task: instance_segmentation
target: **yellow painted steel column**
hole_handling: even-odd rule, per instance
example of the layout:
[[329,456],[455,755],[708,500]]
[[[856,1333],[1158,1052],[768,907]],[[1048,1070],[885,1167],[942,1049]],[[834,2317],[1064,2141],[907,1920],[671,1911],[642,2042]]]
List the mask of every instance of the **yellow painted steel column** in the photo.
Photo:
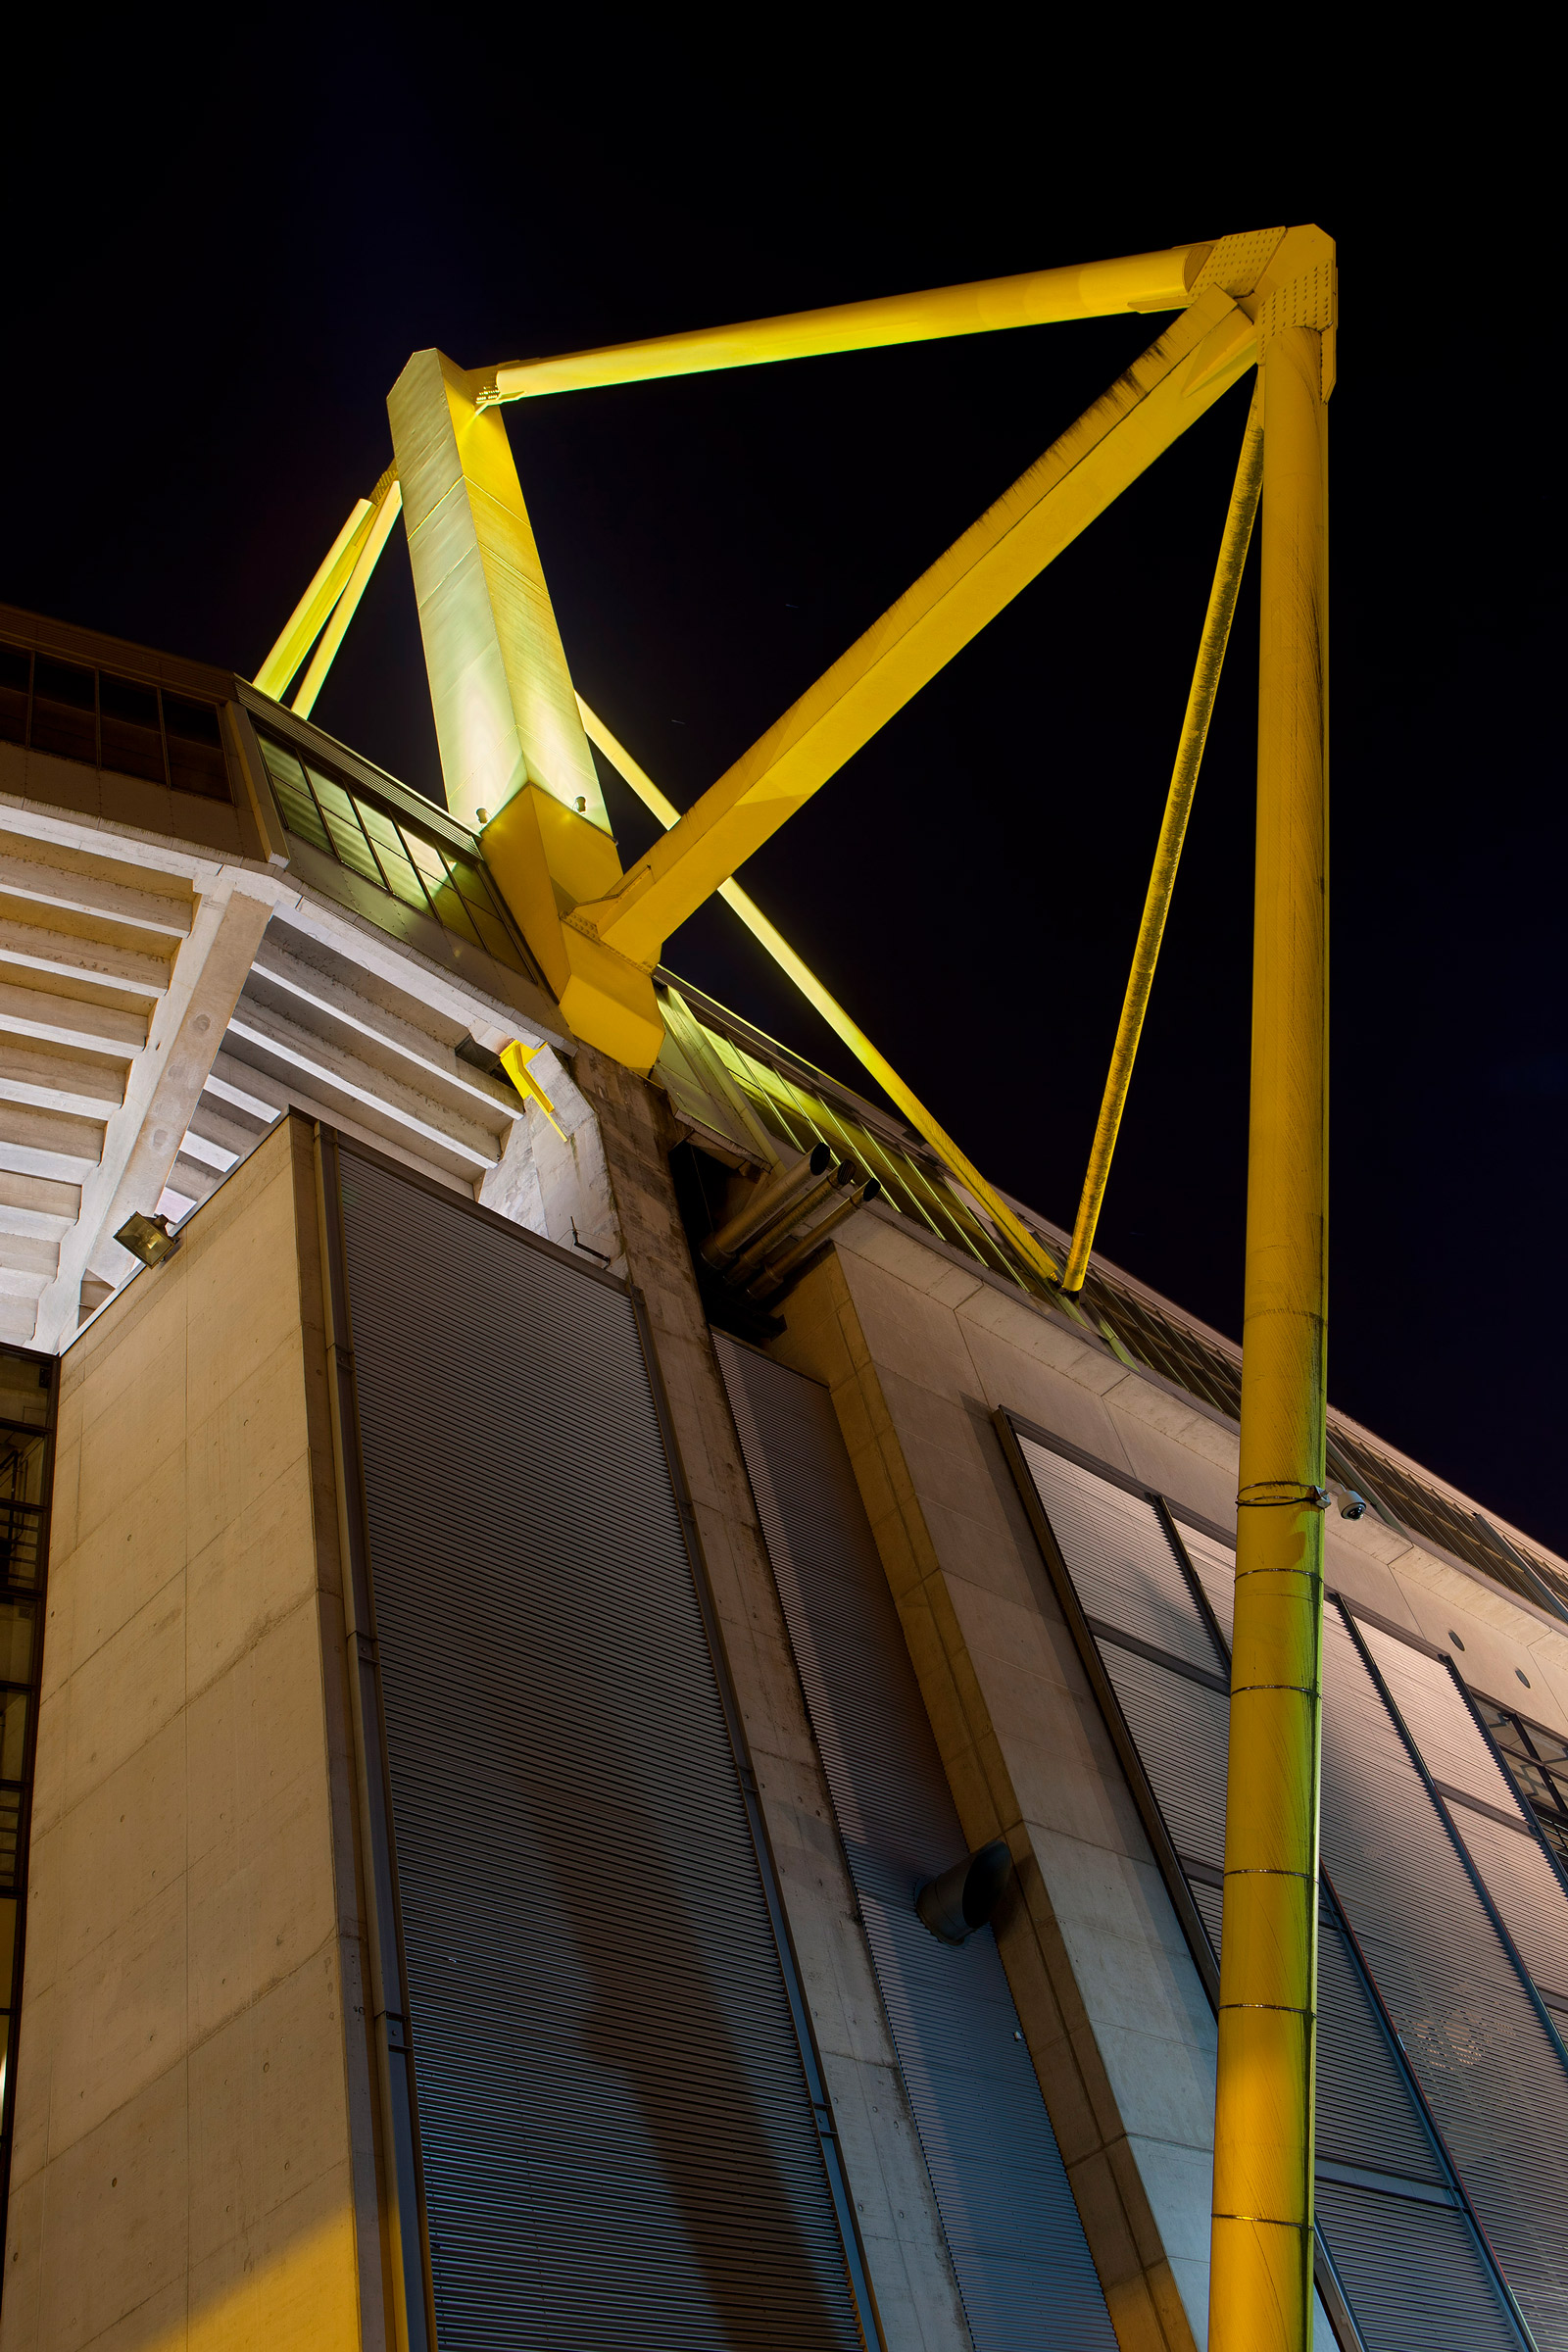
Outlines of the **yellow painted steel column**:
[[402,508],[401,488],[395,474],[379,496],[351,574],[336,603],[290,708],[302,717],[310,715]]
[[1210,2287],[1209,2352],[1307,2352],[1312,2330],[1312,2202],[1325,1422],[1327,1035],[1327,454],[1324,348],[1332,321],[1333,246],[1314,231],[1328,259],[1270,295],[1259,313],[1265,429],[1261,527],[1261,641],[1252,1041],[1237,1584],[1230,1728]]
[[356,563],[384,485],[384,478],[370,499],[359,499],[281,633],[256,674],[254,682],[260,691],[280,700],[340,596]]
[[1070,1297],[1083,1289],[1168,912],[1258,503],[1262,463],[1261,386],[1256,387],[1250,411],[1161,827],[1107,1079],[1061,1286]]

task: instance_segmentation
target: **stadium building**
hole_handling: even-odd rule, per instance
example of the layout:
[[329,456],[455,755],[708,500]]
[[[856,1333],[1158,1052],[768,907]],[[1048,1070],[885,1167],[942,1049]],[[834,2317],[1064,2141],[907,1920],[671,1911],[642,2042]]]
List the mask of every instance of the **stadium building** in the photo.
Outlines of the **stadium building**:
[[[1010,1227],[1060,1265],[1069,1238],[1014,1199],[995,1214],[923,1136],[657,965],[647,1070],[573,1027],[583,967],[550,969],[495,810],[446,813],[245,679],[0,608],[0,1338],[6,1673],[0,1792],[5,2226],[0,2352],[108,2347],[886,2346],[889,2352],[1188,2351],[1207,2329],[1241,1362],[1236,1346],[1098,1257],[1076,1295],[1050,1281]],[[1340,1414],[1328,1416],[1314,2247],[1316,2340],[1322,2347],[1568,2346],[1568,1564]],[[394,434],[420,596],[415,467],[394,393]]]

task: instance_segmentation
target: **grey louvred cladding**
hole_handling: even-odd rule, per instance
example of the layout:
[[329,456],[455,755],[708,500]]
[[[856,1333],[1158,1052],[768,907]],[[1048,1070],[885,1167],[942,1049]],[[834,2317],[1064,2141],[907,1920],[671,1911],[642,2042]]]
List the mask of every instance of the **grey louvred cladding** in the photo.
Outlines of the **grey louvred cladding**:
[[1544,1999],[1557,2012],[1560,2031],[1568,2017],[1568,1895],[1557,1867],[1502,1769],[1448,1661],[1398,1638],[1356,1614],[1361,1635],[1405,1728],[1441,1794],[1453,1828],[1472,1858]]
[[342,1199],[378,1642],[437,2328],[441,2352],[492,2352],[501,2345],[853,2348],[861,2342],[780,1958],[630,1298],[496,1222],[343,1148]]
[[915,1886],[960,1857],[966,1844],[831,1401],[822,1387],[721,1337],[718,1350],[890,2026],[976,2352],[1114,2352],[1115,2338],[990,1928],[982,1928],[957,1948],[940,1943],[915,1915]]
[[[1368,2352],[1454,2352],[1518,2346],[1523,2339],[1493,2278],[1443,2149],[1433,2135],[1330,1902],[1320,1922],[1317,2136],[1319,2228]],[[1150,1496],[1124,1488],[1017,1430],[1018,1448],[1213,1950],[1218,1954],[1224,1832],[1228,1655],[1206,1621],[1171,1539]],[[1446,1963],[1441,1918],[1416,1919],[1402,1899],[1403,1865],[1389,1847],[1402,1826],[1422,1850],[1435,1835],[1459,1863],[1407,1755],[1378,1746],[1361,1703],[1376,1693],[1332,1607],[1325,1674],[1323,1858],[1440,2125],[1448,2125],[1441,2081],[1466,1995],[1450,1976],[1447,2014],[1400,2006],[1412,1936],[1435,1937],[1441,1950],[1425,1979],[1434,1990]],[[1523,2275],[1511,2278],[1542,2351],[1568,2343],[1556,2316],[1550,2264],[1539,2262],[1537,2190],[1524,2180],[1508,2188],[1494,2170],[1483,2183],[1464,2178],[1495,2245],[1504,2198],[1525,2235]],[[1223,1638],[1230,1633],[1235,1553],[1213,1538],[1184,1527],[1178,1532]],[[1481,1905],[1448,1876],[1467,1934]],[[1511,2035],[1520,2002],[1502,1985],[1501,2039]],[[1562,2102],[1548,2073],[1537,2075],[1537,2090]],[[1492,2087],[1498,2125],[1508,2085]]]

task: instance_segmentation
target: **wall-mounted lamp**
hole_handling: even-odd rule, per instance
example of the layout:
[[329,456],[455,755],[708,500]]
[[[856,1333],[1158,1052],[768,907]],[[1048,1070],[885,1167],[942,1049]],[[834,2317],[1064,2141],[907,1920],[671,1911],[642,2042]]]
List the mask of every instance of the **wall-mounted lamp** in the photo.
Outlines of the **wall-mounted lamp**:
[[172,1230],[167,1216],[155,1212],[150,1215],[134,1212],[114,1236],[115,1241],[137,1259],[144,1267],[153,1268],[168,1259],[182,1246],[180,1236]]
[[913,1904],[922,1922],[939,1940],[958,1946],[990,1920],[1013,1867],[1007,1842],[999,1838],[967,1855],[937,1878],[917,1884]]

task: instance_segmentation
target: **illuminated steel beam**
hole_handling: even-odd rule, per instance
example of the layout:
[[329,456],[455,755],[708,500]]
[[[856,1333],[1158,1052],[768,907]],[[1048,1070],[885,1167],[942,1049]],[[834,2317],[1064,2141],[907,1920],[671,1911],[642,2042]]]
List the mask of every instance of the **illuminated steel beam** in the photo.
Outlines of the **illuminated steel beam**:
[[1264,409],[1256,869],[1254,891],[1252,1028],[1237,1563],[1224,1864],[1208,2342],[1212,2352],[1306,2352],[1312,2337],[1313,2162],[1323,1601],[1327,1266],[1327,395],[1333,379],[1335,247],[1319,229],[1296,229],[1258,319]]
[[1109,1069],[1062,1281],[1062,1289],[1072,1297],[1083,1289],[1168,912],[1258,503],[1262,464],[1262,409],[1260,388],[1254,389],[1183,723],[1163,818]]
[[858,302],[561,356],[504,364],[479,381],[478,406],[570,391],[1084,318],[1183,309],[1207,284],[1249,292],[1286,232],[1276,228],[1152,253]]
[[343,591],[364,543],[373,509],[383,489],[385,476],[369,499],[359,499],[284,628],[256,674],[254,682],[258,690],[280,701]]
[[696,804],[606,896],[576,906],[569,924],[651,971],[671,933],[948,662],[1254,363],[1253,321],[1227,294],[1215,288],[1201,293],[1164,334]]
[[351,573],[336,604],[290,708],[302,718],[310,714],[348,627],[353,618],[402,507],[401,486],[395,475],[380,491]]
[[[945,1167],[975,1200],[1020,1254],[1047,1280],[1055,1281],[1060,1272],[1054,1258],[988,1183],[835,998],[831,995],[745,891],[732,879],[720,885],[718,893],[772,959],[846,1045],[936,1152]],[[680,813],[579,695],[578,702],[587,733],[662,825],[672,827]]]

